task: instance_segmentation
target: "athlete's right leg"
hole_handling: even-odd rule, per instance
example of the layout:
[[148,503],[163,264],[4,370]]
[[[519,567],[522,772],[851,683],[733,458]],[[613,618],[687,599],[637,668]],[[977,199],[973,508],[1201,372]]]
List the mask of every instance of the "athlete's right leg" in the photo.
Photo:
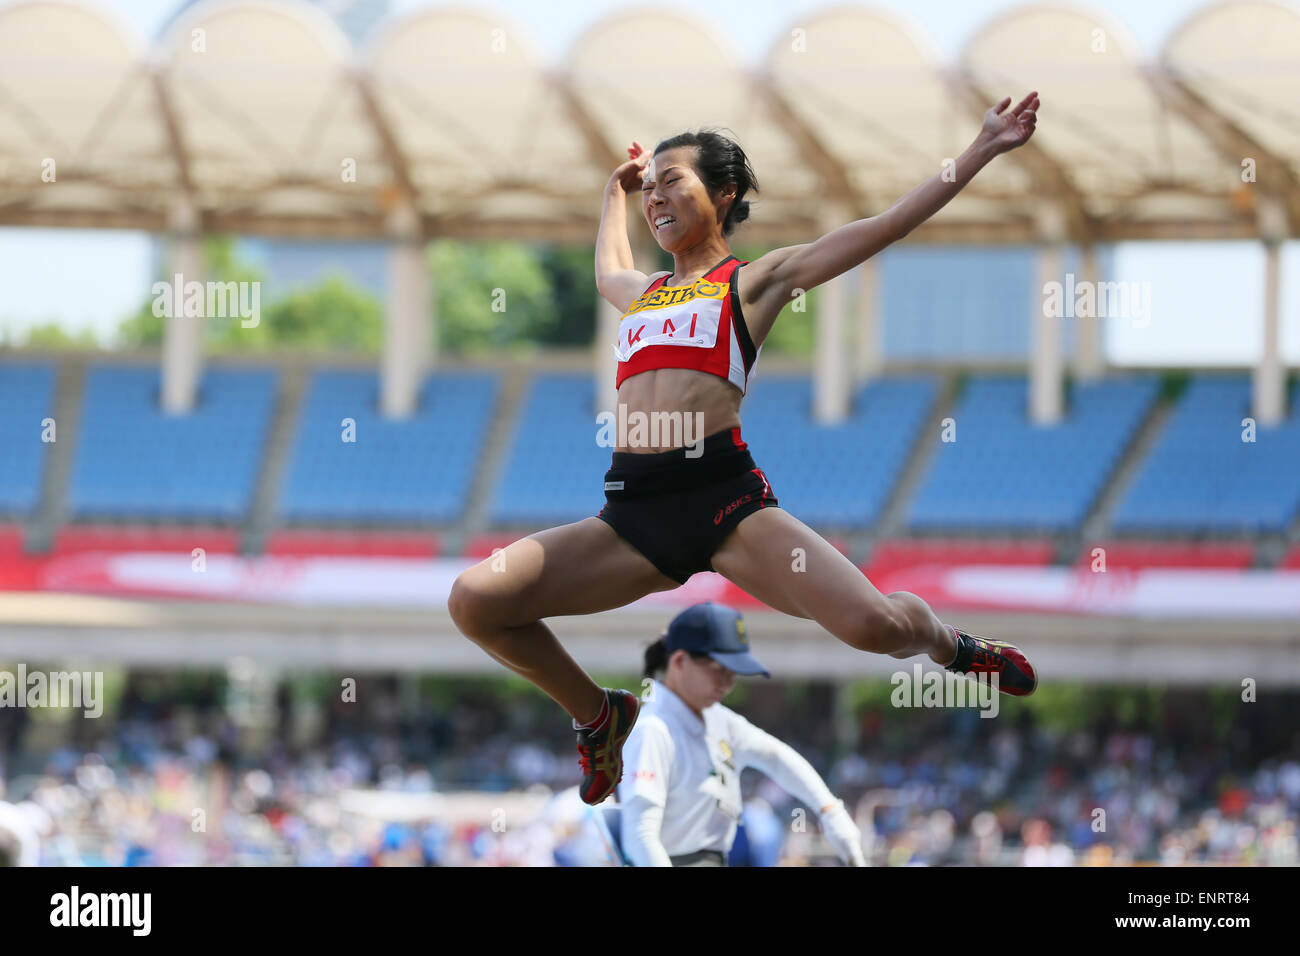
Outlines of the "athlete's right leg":
[[560,704],[580,724],[596,718],[604,703],[604,692],[569,655],[542,619],[555,616],[589,614],[627,605],[649,593],[677,588],[680,583],[666,576],[597,516],[529,535],[459,574],[448,598],[448,609],[458,628],[504,666],[535,684]]
[[760,509],[744,517],[729,533],[711,559],[713,568],[754,597],[781,611],[814,620],[842,641],[858,649],[902,659],[923,653],[936,663],[962,673],[997,672],[1001,691],[1018,697],[1034,693],[1038,676],[1018,647],[957,631],[942,622],[922,598],[905,591],[882,594],[848,559],[803,522],[779,507]]

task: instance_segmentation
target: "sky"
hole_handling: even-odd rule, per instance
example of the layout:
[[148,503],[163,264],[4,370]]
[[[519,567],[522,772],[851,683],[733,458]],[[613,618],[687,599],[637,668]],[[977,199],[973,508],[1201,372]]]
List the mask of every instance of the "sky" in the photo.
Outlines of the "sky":
[[[1151,282],[1151,322],[1108,322],[1106,348],[1114,364],[1253,364],[1261,347],[1263,252],[1257,243],[1195,243],[1125,243],[1116,247],[1114,281]],[[0,330],[10,335],[31,325],[55,320],[70,329],[92,328],[104,339],[125,315],[137,307],[152,275],[151,246],[148,234],[107,231],[0,229]],[[467,6],[498,11],[529,30],[543,55],[555,64],[586,27],[611,12],[633,6],[687,10],[686,4],[630,4],[608,0],[497,0],[491,3],[462,0]],[[743,62],[758,63],[772,42],[806,13],[836,6],[835,0],[714,0],[690,14],[714,22],[716,32],[729,38]],[[874,4],[912,21],[930,36],[944,55],[955,58],[974,31],[999,13],[1024,4],[997,0],[887,0]],[[1142,55],[1154,57],[1173,28],[1205,3],[1185,0],[1094,0],[1084,5],[1126,26]],[[1284,246],[1282,278],[1283,354],[1291,364],[1300,364],[1300,242]],[[178,4],[178,0],[88,0],[115,13],[147,40],[154,38]],[[390,0],[391,18],[431,5],[428,0]]]

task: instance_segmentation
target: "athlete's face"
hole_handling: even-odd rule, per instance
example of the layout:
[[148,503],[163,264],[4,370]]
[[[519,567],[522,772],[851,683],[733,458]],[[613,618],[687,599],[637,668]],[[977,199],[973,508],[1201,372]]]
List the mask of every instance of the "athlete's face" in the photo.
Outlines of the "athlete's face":
[[684,650],[675,653],[676,679],[670,686],[690,707],[701,711],[724,699],[733,688],[737,677],[736,673],[709,657],[694,658]]
[[[690,247],[706,239],[710,232],[720,228],[719,206],[734,196],[734,186],[727,186],[716,205],[696,171],[695,164],[698,147],[686,146],[662,151],[647,163],[642,182],[643,212],[652,234],[666,252]],[[660,225],[655,221],[668,216],[672,220]]]

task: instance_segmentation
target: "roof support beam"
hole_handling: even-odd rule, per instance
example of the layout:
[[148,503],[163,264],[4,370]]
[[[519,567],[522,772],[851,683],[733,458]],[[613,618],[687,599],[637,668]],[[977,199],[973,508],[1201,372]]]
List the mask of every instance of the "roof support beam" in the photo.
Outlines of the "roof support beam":
[[546,81],[560,101],[564,112],[581,134],[586,144],[589,161],[598,169],[608,169],[610,173],[627,159],[608,142],[600,125],[574,91],[566,75],[557,73],[546,77]]
[[787,102],[770,77],[754,76],[753,82],[778,124],[794,143],[802,160],[816,171],[821,179],[825,190],[822,198],[848,214],[849,221],[869,215],[870,199],[854,186],[843,163],[831,153],[819,137]]
[[188,200],[192,200],[195,193],[195,186],[192,173],[192,160],[184,138],[164,75],[161,71],[155,70],[150,73],[161,119],[166,132],[176,170],[178,184]]
[[164,309],[160,401],[162,409],[169,415],[183,415],[193,410],[203,369],[202,323],[207,309],[202,307],[196,316],[187,309],[189,290],[204,281],[201,245],[202,233],[201,216],[188,197],[178,198],[171,213],[168,224],[171,237],[169,265],[165,280],[171,289],[170,308]]
[[1260,232],[1264,239],[1265,257],[1264,300],[1261,356],[1253,376],[1252,410],[1260,425],[1272,427],[1282,424],[1286,416],[1286,367],[1281,354],[1280,337],[1280,312],[1281,284],[1280,249],[1285,233],[1285,212],[1282,200],[1266,195],[1259,210]]
[[1064,415],[1063,315],[1053,314],[1046,292],[1049,284],[1061,282],[1064,272],[1064,246],[1066,235],[1066,212],[1061,204],[1049,202],[1040,207],[1038,225],[1040,237],[1037,253],[1037,274],[1031,316],[1031,344],[1028,407],[1030,421],[1038,425],[1056,425]]
[[390,214],[397,208],[408,203],[420,208],[420,194],[412,179],[406,156],[402,150],[392,129],[379,105],[373,89],[371,77],[357,72],[353,77],[366,115],[379,141],[393,180],[401,195],[383,200],[386,204],[385,213]]
[[[1272,196],[1282,203],[1286,213],[1288,231],[1292,235],[1300,235],[1300,178],[1289,163],[1274,153],[1214,107],[1212,102],[1199,95],[1171,67],[1165,66],[1163,70],[1147,70],[1145,76],[1162,103],[1200,130],[1219,153],[1240,171],[1242,162],[1249,157],[1255,161],[1253,186],[1258,192]],[[1244,189],[1241,195],[1250,196]]]

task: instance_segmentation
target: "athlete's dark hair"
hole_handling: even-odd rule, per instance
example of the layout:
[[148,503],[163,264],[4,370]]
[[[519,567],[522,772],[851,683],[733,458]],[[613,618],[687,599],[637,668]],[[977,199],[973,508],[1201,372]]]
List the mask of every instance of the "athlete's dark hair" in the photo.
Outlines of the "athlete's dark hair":
[[685,132],[660,142],[653,151],[656,156],[663,151],[680,147],[693,146],[698,148],[695,168],[711,197],[715,199],[723,187],[734,182],[737,188],[736,196],[726,213],[723,223],[723,234],[728,235],[741,223],[749,218],[751,204],[743,198],[750,190],[759,191],[756,177],[749,160],[739,145],[733,140],[711,128]]

